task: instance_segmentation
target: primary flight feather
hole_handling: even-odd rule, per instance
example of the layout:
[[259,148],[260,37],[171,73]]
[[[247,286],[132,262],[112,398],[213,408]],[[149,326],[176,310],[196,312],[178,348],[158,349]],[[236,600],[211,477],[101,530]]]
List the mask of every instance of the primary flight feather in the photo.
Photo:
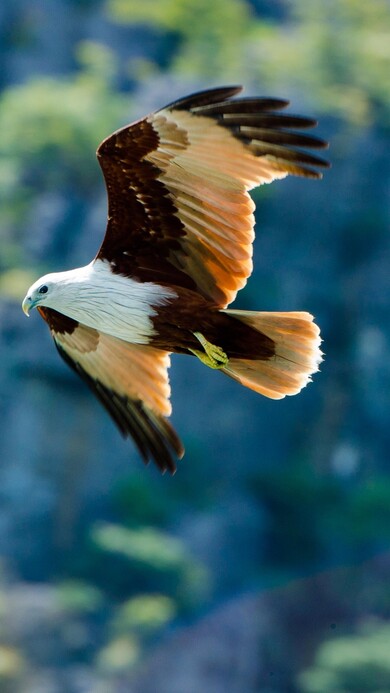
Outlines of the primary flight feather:
[[318,168],[329,165],[322,159],[300,148],[317,149],[328,146],[323,140],[301,132],[316,125],[312,119],[279,113],[289,102],[266,98],[232,98],[242,90],[237,86],[204,91],[184,98],[114,133],[102,142],[97,152],[108,192],[108,219],[105,237],[95,259],[85,267],[46,275],[31,286],[22,304],[25,312],[36,306],[49,327],[60,356],[84,379],[112,417],[124,436],[132,436],[145,462],[153,460],[162,471],[176,469],[176,460],[185,454],[182,444],[167,418],[171,412],[168,373],[171,352],[193,354],[209,367],[216,368],[253,390],[274,399],[297,393],[306,385],[321,360],[319,330],[310,314],[303,312],[280,313],[240,311],[227,308],[252,272],[252,246],[254,238],[254,204],[248,191],[257,186],[291,174],[320,179]]

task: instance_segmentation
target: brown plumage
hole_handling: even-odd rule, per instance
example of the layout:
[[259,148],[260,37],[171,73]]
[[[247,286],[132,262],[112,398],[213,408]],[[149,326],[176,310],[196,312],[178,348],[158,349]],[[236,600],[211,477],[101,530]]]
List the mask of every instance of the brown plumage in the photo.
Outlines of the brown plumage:
[[[176,470],[175,458],[183,455],[183,446],[166,418],[170,413],[168,373],[170,352],[198,354],[199,358],[255,391],[276,399],[299,392],[321,361],[319,331],[308,313],[255,313],[226,309],[252,272],[252,246],[254,238],[254,203],[247,192],[254,187],[291,174],[311,178],[321,178],[319,169],[329,164],[308,151],[326,147],[325,141],[302,132],[317,125],[313,119],[281,113],[289,102],[270,98],[232,98],[240,92],[240,86],[208,90],[182,99],[112,134],[98,147],[97,156],[104,175],[108,196],[108,220],[106,234],[94,262],[86,268],[44,277],[33,285],[23,304],[25,309],[38,304],[40,313],[47,322],[61,356],[85,380],[125,435],[132,436],[145,462],[151,459],[162,469]],[[107,285],[107,302],[103,312],[95,306],[96,288]],[[63,299],[67,290],[76,283],[81,289],[79,305]],[[129,306],[127,333],[125,310],[121,319],[109,302],[113,295],[122,312],[124,304]],[[217,346],[223,354],[223,363],[207,351]]]

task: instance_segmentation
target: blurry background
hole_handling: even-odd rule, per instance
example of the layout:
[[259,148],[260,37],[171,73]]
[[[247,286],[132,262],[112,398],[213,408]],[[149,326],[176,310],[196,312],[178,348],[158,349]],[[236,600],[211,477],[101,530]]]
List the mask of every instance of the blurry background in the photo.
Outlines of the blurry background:
[[[390,253],[389,212],[390,10],[386,0],[44,0],[3,0],[0,7],[0,358],[0,690],[5,693],[380,693],[390,690],[390,480],[388,470],[390,443]],[[267,310],[307,310],[315,314],[323,332],[326,360],[313,382],[300,396],[278,402],[267,401],[190,358],[172,358],[173,419],[188,450],[175,477],[162,477],[152,468],[145,469],[131,443],[124,443],[99,405],[58,357],[46,327],[36,312],[27,322],[19,306],[28,285],[42,273],[85,265],[94,255],[105,230],[106,198],[94,152],[101,139],[119,127],[176,98],[205,87],[243,82],[247,93],[292,99],[292,111],[320,118],[319,135],[330,140],[332,168],[320,183],[290,178],[255,191],[258,227],[254,275],[237,300],[236,307]]]

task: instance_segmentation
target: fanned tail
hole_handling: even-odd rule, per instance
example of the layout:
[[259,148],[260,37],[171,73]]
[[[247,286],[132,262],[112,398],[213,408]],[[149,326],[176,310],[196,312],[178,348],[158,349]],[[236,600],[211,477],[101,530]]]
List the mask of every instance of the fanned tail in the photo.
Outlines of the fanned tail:
[[320,331],[318,327],[313,321],[313,316],[306,312],[257,312],[234,310],[228,309],[223,312],[258,331],[272,339],[275,345],[275,352],[273,356],[267,359],[230,358],[227,366],[221,370],[229,376],[249,388],[267,397],[274,399],[280,399],[288,395],[296,395],[311,379],[311,375],[316,372],[322,359]]

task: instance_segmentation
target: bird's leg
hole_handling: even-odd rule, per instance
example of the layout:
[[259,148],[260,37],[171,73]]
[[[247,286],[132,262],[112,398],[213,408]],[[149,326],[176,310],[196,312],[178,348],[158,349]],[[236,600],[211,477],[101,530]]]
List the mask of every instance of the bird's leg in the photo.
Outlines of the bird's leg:
[[228,363],[229,360],[227,354],[220,347],[209,342],[202,333],[198,332],[193,333],[202,346],[204,351],[189,348],[189,350],[201,360],[207,366],[214,369],[219,369],[225,367]]

